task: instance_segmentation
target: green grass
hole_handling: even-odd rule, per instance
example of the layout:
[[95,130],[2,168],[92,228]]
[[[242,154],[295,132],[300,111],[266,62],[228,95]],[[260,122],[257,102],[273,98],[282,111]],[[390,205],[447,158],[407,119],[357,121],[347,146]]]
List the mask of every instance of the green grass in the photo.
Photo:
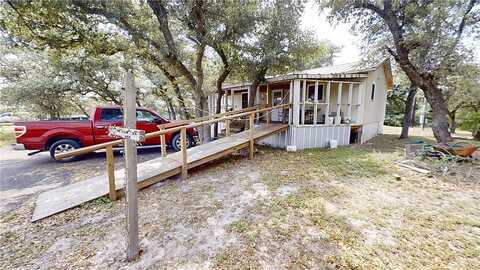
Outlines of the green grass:
[[354,175],[360,177],[372,177],[384,174],[387,172],[383,164],[368,150],[343,147],[335,150],[313,149],[305,152],[309,157],[309,163],[313,166],[315,174],[325,174],[325,173],[339,177],[345,177]]

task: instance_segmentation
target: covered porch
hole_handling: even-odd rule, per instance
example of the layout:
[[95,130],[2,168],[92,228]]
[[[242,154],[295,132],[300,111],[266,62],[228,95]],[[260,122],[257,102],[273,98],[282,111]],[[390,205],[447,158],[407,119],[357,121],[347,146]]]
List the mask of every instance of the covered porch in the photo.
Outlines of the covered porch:
[[[256,121],[270,123],[289,123],[289,128],[286,133],[278,134],[260,142],[275,147],[293,146],[298,149],[328,147],[330,140],[336,140],[339,145],[347,145],[353,142],[358,142],[361,134],[361,125],[363,117],[363,99],[365,88],[365,82],[362,77],[352,78],[313,78],[282,80],[271,80],[257,88],[254,105],[270,106],[291,103],[290,109],[277,109],[263,115]],[[222,102],[224,111],[237,110],[248,107],[250,98],[249,84],[225,89]]]

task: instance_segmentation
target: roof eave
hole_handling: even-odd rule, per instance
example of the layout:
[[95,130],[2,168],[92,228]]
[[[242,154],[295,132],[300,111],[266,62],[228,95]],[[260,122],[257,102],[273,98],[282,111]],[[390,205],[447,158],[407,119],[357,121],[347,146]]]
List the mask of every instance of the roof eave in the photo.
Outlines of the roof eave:
[[275,77],[269,78],[268,77],[267,82],[275,82],[288,80],[299,79],[348,79],[363,78],[367,78],[369,74],[363,73],[338,73],[336,74],[291,74]]
[[[354,79],[363,79],[368,77],[368,73],[338,73],[336,74],[290,74],[273,77],[267,78],[267,83],[273,83],[283,81],[288,81],[296,79]],[[243,90],[251,85],[249,82],[245,84],[232,85],[227,87],[223,87],[222,90],[231,90],[235,91],[239,90]]]

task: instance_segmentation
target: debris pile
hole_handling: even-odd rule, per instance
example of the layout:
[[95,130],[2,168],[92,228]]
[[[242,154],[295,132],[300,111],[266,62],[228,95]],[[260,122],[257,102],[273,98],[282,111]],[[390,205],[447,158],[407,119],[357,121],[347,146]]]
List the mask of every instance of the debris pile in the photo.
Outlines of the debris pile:
[[458,183],[472,184],[476,186],[480,179],[480,161],[477,152],[480,146],[464,142],[444,145],[438,144],[432,144],[421,141],[417,141],[405,144],[405,156],[403,160],[396,162],[397,165],[415,172],[429,175],[433,177],[441,177],[446,180],[455,181]]

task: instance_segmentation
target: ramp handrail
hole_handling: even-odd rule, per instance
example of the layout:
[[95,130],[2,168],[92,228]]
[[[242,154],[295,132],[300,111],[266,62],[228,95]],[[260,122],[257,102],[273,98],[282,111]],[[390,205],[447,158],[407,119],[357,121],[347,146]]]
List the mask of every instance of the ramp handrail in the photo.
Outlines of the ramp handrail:
[[[90,146],[80,148],[72,151],[61,153],[55,155],[55,159],[58,160],[70,157],[82,155],[112,146],[112,147],[121,144],[123,141],[123,139],[119,139],[113,141],[97,144]],[[234,114],[242,113],[253,110],[259,106],[251,107],[239,110],[216,114],[188,120],[181,120],[187,123],[202,121],[206,121],[203,119],[210,119],[212,118],[226,116]],[[164,130],[148,133],[144,135],[146,139],[156,136],[160,136],[162,134],[166,134],[171,132],[169,132],[172,128],[181,127],[179,126],[169,128],[165,128]],[[158,126],[165,126],[169,124],[162,124]],[[170,131],[173,132],[178,131],[178,129]]]
[[[258,106],[246,108],[241,110],[227,112],[185,121],[186,122],[194,122],[189,124],[177,126],[169,128],[165,128],[166,125],[158,125],[161,130],[145,134],[146,139],[158,136],[160,136],[162,150],[162,156],[166,156],[165,134],[172,133],[180,131],[181,141],[182,163],[182,178],[187,178],[187,137],[186,133],[187,129],[216,123],[226,121],[226,136],[230,136],[230,122],[232,119],[249,115],[249,129],[250,133],[249,148],[249,158],[253,158],[254,145],[253,134],[253,130],[255,114],[271,111],[277,109],[290,108],[290,104],[282,104],[280,105],[263,108],[258,108]],[[71,151],[62,153],[55,155],[55,159],[59,160],[60,159],[81,155],[105,148],[106,149],[107,165],[107,171],[109,183],[109,196],[111,200],[115,200],[118,198],[115,186],[114,168],[113,147],[122,143],[123,139],[113,141],[86,147]],[[267,117],[267,123],[269,123],[271,118]]]

